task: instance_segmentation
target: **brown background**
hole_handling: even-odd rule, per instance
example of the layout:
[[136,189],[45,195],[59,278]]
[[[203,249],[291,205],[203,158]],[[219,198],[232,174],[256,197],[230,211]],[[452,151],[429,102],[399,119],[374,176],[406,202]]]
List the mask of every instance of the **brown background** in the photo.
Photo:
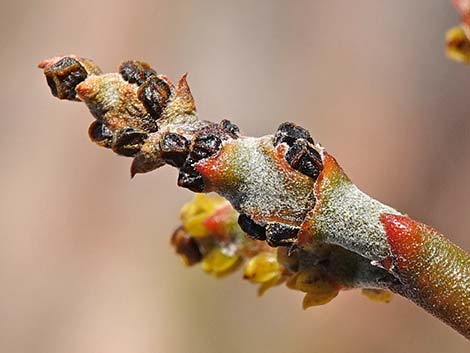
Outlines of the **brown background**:
[[469,102],[470,68],[448,61],[443,54],[444,31],[459,21],[449,1],[375,1],[203,1],[3,1],[0,14],[1,84],[0,265],[0,352],[70,353],[211,352],[327,353],[384,352],[468,352],[469,342],[417,307],[398,297],[389,306],[370,302],[356,291],[342,293],[331,304],[302,312],[301,294],[279,287],[258,300],[254,287],[240,280],[238,275],[216,281],[195,268],[188,271],[168,246],[168,237],[178,222],[178,209],[192,194],[176,187],[176,171],[168,167],[129,181],[129,159],[118,157],[89,143],[86,130],[92,119],[83,105],[53,99],[36,64],[43,58],[70,52],[93,58],[107,71],[113,71],[122,59],[144,59],[174,80],[187,70],[200,115],[207,119],[233,118],[247,135],[261,135],[274,132],[281,121],[292,120],[304,126],[337,157],[354,181],[364,190],[440,230],[468,250],[470,246],[470,138]]

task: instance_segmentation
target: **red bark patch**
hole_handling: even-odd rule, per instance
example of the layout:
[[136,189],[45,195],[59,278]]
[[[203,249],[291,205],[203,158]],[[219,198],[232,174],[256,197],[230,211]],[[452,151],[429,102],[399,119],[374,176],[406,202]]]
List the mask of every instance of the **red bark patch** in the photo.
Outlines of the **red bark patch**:
[[419,228],[420,223],[413,220],[405,216],[390,214],[382,214],[380,218],[384,226],[386,233],[388,242],[389,242],[392,252],[395,257],[395,264],[400,269],[407,266],[409,263],[408,259],[415,256],[419,249],[421,241],[421,236]]

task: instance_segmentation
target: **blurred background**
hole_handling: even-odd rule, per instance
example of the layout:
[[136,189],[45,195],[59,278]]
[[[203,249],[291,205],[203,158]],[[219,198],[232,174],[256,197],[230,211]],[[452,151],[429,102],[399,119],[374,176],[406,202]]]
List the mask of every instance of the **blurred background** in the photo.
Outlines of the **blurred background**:
[[414,352],[468,352],[469,344],[464,338],[411,303],[397,297],[388,305],[371,302],[357,291],[343,292],[331,304],[306,311],[301,310],[302,293],[278,287],[259,299],[254,286],[241,280],[239,274],[217,281],[196,268],[186,269],[169,246],[169,236],[179,222],[179,209],[193,194],[176,186],[176,171],[169,167],[129,180],[130,159],[119,157],[90,143],[86,132],[92,118],[84,105],[53,99],[37,63],[47,57],[72,53],[92,58],[106,71],[114,71],[123,59],[143,59],[174,80],[187,71],[200,116],[211,121],[229,117],[241,127],[243,133],[256,136],[273,133],[281,122],[291,120],[305,127],[334,154],[353,180],[364,190],[416,218],[436,227],[465,249],[470,250],[470,106],[469,102],[470,68],[447,60],[444,54],[444,32],[460,21],[449,0],[405,1],[272,1],[163,0],[103,1],[3,1],[0,14],[1,76],[0,94],[2,98],[0,200],[0,352],[71,353],[111,352],[115,353],[166,352],[178,353],[243,352],[297,353]]

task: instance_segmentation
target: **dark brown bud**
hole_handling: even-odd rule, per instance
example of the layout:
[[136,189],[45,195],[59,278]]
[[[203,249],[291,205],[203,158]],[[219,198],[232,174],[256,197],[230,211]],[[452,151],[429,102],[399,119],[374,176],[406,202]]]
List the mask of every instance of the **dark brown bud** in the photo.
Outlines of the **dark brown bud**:
[[190,143],[184,136],[174,133],[166,133],[163,137],[160,143],[160,147],[162,154],[162,156],[166,163],[167,163],[178,168],[181,168],[185,161],[188,155],[189,151],[189,147]]
[[87,78],[88,74],[84,66],[83,67],[77,59],[70,57],[63,57],[62,59],[44,69],[44,73],[48,84],[53,95],[60,99],[77,100],[75,88],[81,82]]
[[180,226],[173,234],[171,238],[171,243],[174,248],[177,254],[181,256],[186,265],[191,266],[201,261],[203,256],[197,243],[195,239]]
[[299,139],[290,147],[285,156],[286,160],[292,168],[297,170],[303,174],[315,179],[317,178],[323,168],[322,160],[320,154],[305,140]]
[[196,136],[191,147],[191,156],[194,160],[198,161],[209,157],[217,153],[222,145],[222,141],[220,137],[215,134],[211,133],[201,133]]
[[178,186],[184,187],[194,192],[199,192],[199,193],[204,191],[204,183],[202,175],[194,168],[195,161],[188,157],[180,169],[178,177]]
[[144,62],[136,61],[126,61],[120,65],[118,70],[124,80],[130,83],[135,83],[139,85],[143,84],[149,77],[157,75],[156,71],[152,69],[150,65]]
[[139,87],[137,94],[139,99],[143,104],[150,115],[156,120],[160,118],[162,112],[166,105],[171,94],[171,89],[167,82],[155,76],[152,76]]
[[224,119],[219,124],[222,129],[230,134],[233,138],[237,138],[239,135],[239,130],[238,126],[231,122],[230,120]]
[[305,129],[293,123],[289,122],[285,122],[279,126],[275,134],[274,139],[274,147],[282,143],[285,143],[292,147],[296,140],[300,139],[304,139],[313,144],[314,142],[309,132]]
[[94,121],[89,127],[88,132],[90,139],[95,143],[100,146],[107,148],[111,148],[112,141],[113,139],[113,135],[112,131],[108,129],[104,123],[100,121]]
[[238,223],[240,227],[247,235],[253,239],[258,240],[265,240],[266,238],[266,229],[265,227],[258,224],[248,216],[244,214],[240,214],[238,218]]
[[296,240],[298,232],[299,232],[299,228],[295,227],[285,224],[274,222],[276,223],[269,223],[266,227],[266,234],[267,242],[270,246],[274,247],[291,245]]
[[114,133],[114,137],[112,143],[112,148],[114,152],[120,155],[131,157],[135,155],[139,152],[141,148],[148,136],[146,132],[132,128],[125,128],[118,130]]

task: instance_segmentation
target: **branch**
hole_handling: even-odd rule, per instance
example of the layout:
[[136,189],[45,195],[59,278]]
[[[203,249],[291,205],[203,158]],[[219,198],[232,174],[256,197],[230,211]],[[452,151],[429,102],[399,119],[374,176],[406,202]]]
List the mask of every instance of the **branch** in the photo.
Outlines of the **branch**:
[[194,102],[184,74],[176,86],[145,63],[130,60],[120,65],[118,73],[103,74],[92,61],[74,56],[47,59],[38,66],[43,69],[53,95],[59,98],[84,102],[96,120],[90,125],[89,134],[92,141],[121,155],[133,158],[131,176],[148,172],[168,164],[179,169],[178,185],[199,193],[216,192],[225,199],[200,197],[182,210],[183,225],[173,236],[172,243],[188,265],[202,261],[202,269],[219,276],[231,271],[244,261],[246,278],[261,285],[260,292],[285,281],[290,288],[306,292],[304,307],[323,304],[334,298],[340,290],[362,287],[371,298],[390,300],[383,290],[390,290],[411,300],[470,339],[470,256],[432,229],[371,198],[356,187],[325,148],[315,142],[308,131],[292,123],[283,123],[274,134],[257,138],[242,136],[237,126],[227,120],[215,123],[198,119]]

